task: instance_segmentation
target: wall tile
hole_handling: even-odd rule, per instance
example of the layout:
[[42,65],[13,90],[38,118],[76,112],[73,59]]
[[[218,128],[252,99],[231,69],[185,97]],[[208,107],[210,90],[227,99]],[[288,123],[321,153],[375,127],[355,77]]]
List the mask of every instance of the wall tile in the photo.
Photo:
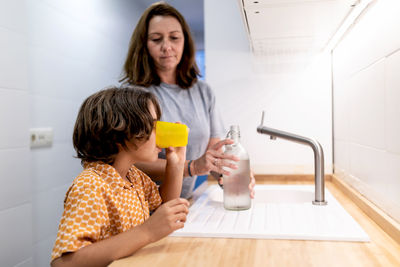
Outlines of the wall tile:
[[350,162],[349,147],[348,142],[340,140],[335,138],[334,141],[334,165],[343,171],[349,172],[350,170]]
[[[36,96],[36,95],[32,97],[31,113],[36,115],[31,121],[31,127],[52,127],[54,132],[54,142],[71,143],[73,132],[73,130],[77,114],[81,104],[80,101],[74,101],[57,98],[53,97],[41,96]],[[55,113],[58,116],[54,116]]]
[[0,0],[0,27],[6,28],[8,29],[22,34],[26,34],[26,16],[25,1],[17,0],[12,1],[4,0]]
[[333,119],[333,134],[335,139],[339,139],[343,141],[350,139],[349,132],[349,117],[351,105],[350,107],[349,102],[349,92],[355,88],[352,84],[353,79],[346,79],[335,84],[333,92],[334,106],[333,110],[334,114]]
[[[366,31],[373,39],[375,49],[380,51],[379,58],[383,56],[387,56],[400,48],[400,34],[393,34],[400,31],[400,16],[397,15],[400,9],[400,2],[396,0],[387,0],[385,1],[377,1],[375,6],[371,7],[370,21],[370,25],[366,25]],[[375,24],[380,26],[373,32],[370,31]],[[378,18],[378,21],[375,19]]]
[[[65,193],[72,180],[82,170],[79,160],[73,158],[74,153],[71,142],[72,129],[79,106],[88,95],[106,86],[118,83],[123,61],[127,51],[129,38],[140,13],[134,1],[120,1],[116,4],[105,1],[66,1],[22,0],[16,1],[0,0],[0,47],[3,52],[0,56],[0,141],[0,181],[8,186],[0,188],[0,229],[2,240],[11,240],[0,244],[0,266],[48,266],[50,253],[54,240],[62,210]],[[29,128],[30,127],[54,127],[55,139],[53,147],[40,149],[29,149]],[[32,210],[34,211],[35,255],[32,263]],[[32,160],[31,168],[21,168],[15,164]],[[18,193],[9,187],[19,187]],[[20,204],[33,201],[34,210],[30,204]],[[35,192],[33,200],[31,190]]]
[[349,148],[350,164],[350,173],[361,180],[366,184],[373,188],[376,192],[380,192],[382,196],[386,190],[387,182],[388,178],[384,171],[387,167],[386,162],[386,154],[384,150],[380,150],[372,148],[367,146],[363,146],[356,144],[350,144]]
[[29,112],[29,97],[28,92],[17,90],[5,90],[0,88],[0,124],[2,128],[2,131],[0,131],[0,148],[8,148],[27,147],[29,144],[29,134],[28,130]]
[[385,177],[384,184],[386,196],[392,201],[397,204],[399,215],[400,213],[400,196],[399,192],[400,186],[400,155],[391,153],[385,153],[385,169],[383,169],[383,174]]
[[334,52],[335,58],[336,70],[340,76],[347,75],[351,75],[370,65],[384,57],[392,53],[400,47],[400,36],[396,33],[400,31],[400,18],[397,13],[400,7],[400,2],[395,0],[388,0],[386,1],[376,1],[366,13],[362,15],[355,25],[340,43]]
[[21,148],[17,149],[0,149],[0,160],[1,164],[0,173],[0,184],[2,185],[0,188],[0,210],[2,210],[23,204],[31,201],[32,191],[31,182],[30,159],[29,148]]
[[30,86],[32,94],[68,100],[78,100],[79,102],[83,101],[84,97],[88,95],[88,92],[93,92],[98,89],[92,85],[96,84],[97,78],[93,75],[93,71],[89,64],[83,61],[66,57],[60,52],[50,48],[35,46],[31,46],[29,49],[29,72]]
[[[96,62],[90,63],[86,61],[78,60],[67,57],[61,52],[54,49],[50,49],[45,47],[34,46],[29,48],[29,55],[30,59],[29,70],[30,87],[33,94],[36,95],[46,96],[66,100],[73,100],[79,102],[79,106],[88,95],[107,86],[118,84],[122,67],[122,63],[118,64],[113,64],[113,62],[107,62],[110,67],[114,66],[114,70],[103,70]],[[98,66],[95,68],[91,67],[94,65]],[[104,51],[100,54],[109,52]],[[102,40],[97,41],[102,43]]]
[[0,212],[0,234],[1,238],[0,247],[0,266],[14,266],[32,257],[32,204],[26,204],[17,207],[1,211]]
[[[51,7],[53,11],[67,16],[70,20],[78,22],[80,24],[88,25],[92,30],[106,36],[112,37],[107,39],[115,44],[122,45],[128,44],[132,32],[137,23],[138,20],[144,10],[145,6],[137,6],[138,4],[133,1],[119,1],[118,3],[105,1],[86,1],[88,2],[61,0],[56,1],[50,0],[42,0],[40,1]],[[32,2],[37,0],[28,0]]]
[[352,86],[347,93],[349,109],[350,113],[348,115],[350,119],[349,125],[350,125],[349,131],[352,142],[377,148],[383,149],[385,145],[384,142],[384,86],[384,59],[361,71],[352,77],[353,81]]
[[0,54],[0,88],[10,88],[23,90],[27,90],[27,50],[26,37],[23,35],[9,30],[4,28],[0,27],[0,47],[2,52]]
[[[14,266],[15,267],[30,267],[34,266],[33,258],[28,258],[30,259],[25,260],[22,262]],[[37,266],[39,266],[38,264]]]
[[[75,8],[82,12],[82,4],[76,5],[69,3],[60,3],[55,5],[63,5],[54,9],[53,4],[35,1],[28,1],[28,5],[30,18],[29,31],[29,39],[31,44],[49,51],[55,52],[65,58],[78,61],[89,65],[86,71],[90,73],[94,69],[102,69],[113,72],[116,66],[121,70],[128,48],[128,44],[126,41],[122,42],[115,39],[116,32],[102,32],[92,25],[94,19],[104,21],[105,17],[101,17],[98,13],[97,17],[93,15],[89,24],[87,21],[90,16],[91,11],[85,11],[86,17],[78,17],[75,15],[66,14],[64,10]],[[125,32],[124,39],[126,40],[130,35]],[[92,2],[91,5],[96,7],[96,2]],[[78,76],[85,76],[82,72]],[[89,10],[93,7],[89,7],[84,10]],[[126,25],[122,26],[126,31]],[[103,1],[101,5],[107,4]],[[110,16],[110,8],[108,16]],[[97,67],[93,68],[94,64]]]
[[62,186],[45,191],[42,191],[33,195],[33,211],[34,215],[33,220],[33,242],[36,243],[44,240],[52,236],[57,234],[59,224],[62,214],[65,195],[70,185],[71,184],[69,184]]
[[67,143],[54,143],[52,147],[48,148],[31,149],[32,179],[32,187],[33,193],[38,193],[41,191],[46,191],[56,187],[62,186],[66,184],[71,184],[73,180],[82,170],[79,159],[74,158],[75,154],[71,142]]
[[34,261],[35,265],[33,265],[39,267],[42,266],[49,266],[50,261],[51,257],[52,248],[53,248],[56,238],[56,234],[55,234],[39,242],[35,243],[33,247],[34,255]]
[[78,21],[71,20],[71,18],[40,1],[27,1],[28,14],[29,18],[28,33],[30,45],[44,47],[50,50],[57,51],[66,57],[77,60],[87,61],[96,55],[89,45],[95,40],[97,39],[90,30],[86,24],[79,23]]
[[[334,103],[335,117],[334,124],[335,165],[345,170],[347,176],[352,178],[352,185],[359,189],[364,195],[395,218],[400,219],[400,184],[400,163],[399,159],[400,145],[399,137],[400,132],[398,98],[400,100],[400,81],[398,77],[398,71],[400,67],[400,52],[394,53],[400,49],[400,20],[398,13],[400,6],[400,1],[392,0],[385,1],[375,1],[366,12],[360,18],[333,52],[334,92]],[[346,87],[340,86],[347,83],[351,86]],[[348,133],[350,138],[346,138],[346,127]],[[338,111],[347,108],[347,112]],[[348,161],[349,168],[345,169]]]
[[385,113],[385,128],[386,144],[385,148],[390,151],[400,154],[400,107],[399,103],[400,97],[400,78],[399,74],[400,66],[400,51],[387,58],[385,68]]

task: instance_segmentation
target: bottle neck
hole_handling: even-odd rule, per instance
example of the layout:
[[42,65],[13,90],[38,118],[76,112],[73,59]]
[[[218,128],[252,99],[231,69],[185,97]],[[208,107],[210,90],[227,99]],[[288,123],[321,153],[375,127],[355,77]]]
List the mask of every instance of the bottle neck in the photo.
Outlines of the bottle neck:
[[233,145],[240,143],[240,130],[238,125],[231,125],[230,128],[229,133],[228,131],[227,138],[233,139],[234,143]]
[[230,136],[230,137],[234,142],[235,145],[239,143],[240,143],[240,133],[236,131],[231,131]]

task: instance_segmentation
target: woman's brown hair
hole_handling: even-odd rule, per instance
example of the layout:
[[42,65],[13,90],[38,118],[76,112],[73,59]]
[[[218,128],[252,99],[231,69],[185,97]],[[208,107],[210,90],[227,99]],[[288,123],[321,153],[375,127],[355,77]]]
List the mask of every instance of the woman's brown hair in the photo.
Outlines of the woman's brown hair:
[[130,84],[148,87],[151,85],[159,85],[161,81],[156,71],[155,66],[147,48],[148,30],[150,20],[155,16],[171,16],[177,19],[182,28],[184,36],[184,48],[181,60],[177,67],[176,76],[177,84],[182,88],[188,89],[197,81],[197,77],[200,73],[195,60],[195,45],[188,26],[183,16],[172,6],[164,2],[157,2],[148,7],[144,12],[138,22],[131,38],[127,57],[124,66],[122,79],[120,80]]
[[111,87],[100,91],[88,97],[83,103],[79,111],[75,125],[73,135],[73,144],[78,156],[82,162],[90,162],[101,161],[108,164],[112,164],[121,147],[127,149],[126,143],[131,142],[137,148],[137,141],[148,140],[152,132],[154,125],[154,119],[149,109],[150,103],[152,103],[156,112],[158,121],[161,116],[161,110],[155,96],[151,93],[142,89],[130,87]]

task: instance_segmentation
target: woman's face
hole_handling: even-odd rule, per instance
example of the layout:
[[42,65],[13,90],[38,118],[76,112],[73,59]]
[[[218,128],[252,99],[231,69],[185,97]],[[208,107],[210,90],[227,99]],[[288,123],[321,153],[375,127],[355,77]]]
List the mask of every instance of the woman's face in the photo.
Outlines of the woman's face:
[[175,17],[169,16],[154,16],[149,22],[147,45],[148,50],[156,66],[157,70],[162,71],[175,70],[181,59],[184,48],[184,36],[181,25]]

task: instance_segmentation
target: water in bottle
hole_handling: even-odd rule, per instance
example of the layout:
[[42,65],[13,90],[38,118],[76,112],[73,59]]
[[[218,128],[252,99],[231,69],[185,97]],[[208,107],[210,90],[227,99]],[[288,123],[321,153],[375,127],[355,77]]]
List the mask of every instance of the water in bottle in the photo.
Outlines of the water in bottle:
[[237,156],[240,160],[239,162],[233,162],[239,167],[236,169],[226,169],[230,172],[230,176],[223,175],[224,195],[224,205],[225,209],[232,210],[245,210],[251,208],[251,201],[249,188],[250,178],[250,165],[248,153],[240,143],[240,133],[239,126],[235,125],[231,127],[227,137],[228,137],[234,140],[234,144],[225,146],[225,154],[229,154]]

